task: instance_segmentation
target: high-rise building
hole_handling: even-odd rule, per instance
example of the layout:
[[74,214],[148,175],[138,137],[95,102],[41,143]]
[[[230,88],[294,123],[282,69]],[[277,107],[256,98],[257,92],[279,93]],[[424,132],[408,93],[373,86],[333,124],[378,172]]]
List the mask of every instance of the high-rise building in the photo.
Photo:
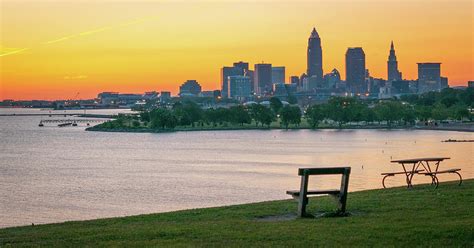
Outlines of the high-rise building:
[[366,75],[365,58],[365,53],[361,47],[357,47],[353,48],[348,48],[346,55],[346,82],[351,92],[357,94],[365,94],[367,91],[367,86],[365,82]]
[[387,77],[389,82],[401,80],[401,74],[398,69],[398,65],[397,58],[395,52],[393,41],[391,43],[391,47],[387,63],[387,67],[388,77]]
[[243,100],[250,97],[252,93],[251,82],[249,77],[245,76],[229,76],[228,79],[228,97],[234,99]]
[[424,93],[424,92],[440,90],[441,88],[441,74],[440,67],[441,63],[417,63],[418,65],[418,93]]
[[285,67],[283,66],[275,66],[277,67],[272,67],[272,83],[275,84],[284,84],[285,82]]
[[332,72],[325,75],[324,76],[325,85],[329,88],[332,89],[336,88],[336,85],[339,85],[341,81],[341,79],[339,71],[336,69],[334,69],[331,71]]
[[290,84],[294,84],[298,86],[300,85],[300,80],[298,76],[290,76],[289,81]]
[[321,40],[318,33],[314,27],[313,29],[310,36],[308,40],[307,57],[307,76],[310,77],[315,76],[317,79],[322,80],[323,76],[322,61],[322,55]]
[[257,94],[264,95],[270,93],[272,90],[272,66],[271,64],[267,64],[261,63],[263,64],[255,64],[254,67],[254,89]]
[[180,90],[179,95],[182,96],[197,96],[201,91],[201,87],[199,83],[195,80],[187,80],[187,81],[183,83],[180,87]]
[[233,63],[233,67],[238,69],[239,71],[240,69],[240,75],[244,75],[245,71],[248,71],[249,69],[249,64],[248,62],[244,62],[241,61]]
[[222,96],[223,98],[227,98],[228,88],[228,77],[230,76],[234,76],[243,75],[243,70],[240,69],[242,68],[232,67],[224,67],[222,68],[221,69],[221,88]]

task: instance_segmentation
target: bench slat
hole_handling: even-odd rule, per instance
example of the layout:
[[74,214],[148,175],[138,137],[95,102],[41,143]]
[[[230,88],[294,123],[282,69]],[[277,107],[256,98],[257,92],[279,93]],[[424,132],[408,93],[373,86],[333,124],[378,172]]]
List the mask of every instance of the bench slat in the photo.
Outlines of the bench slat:
[[419,174],[422,174],[429,175],[436,174],[451,173],[452,173],[462,170],[458,168],[454,169],[442,170],[441,171],[433,172],[423,172]]
[[[331,194],[339,194],[340,192],[340,190],[332,189],[330,190],[311,190],[307,192],[307,195],[314,195]],[[286,193],[293,196],[299,196],[300,194],[301,193],[297,190],[290,190],[292,191],[287,191]]]
[[322,168],[299,168],[298,173],[298,175],[302,176],[303,175],[323,175],[342,174],[349,174],[351,169],[350,167],[324,167]]

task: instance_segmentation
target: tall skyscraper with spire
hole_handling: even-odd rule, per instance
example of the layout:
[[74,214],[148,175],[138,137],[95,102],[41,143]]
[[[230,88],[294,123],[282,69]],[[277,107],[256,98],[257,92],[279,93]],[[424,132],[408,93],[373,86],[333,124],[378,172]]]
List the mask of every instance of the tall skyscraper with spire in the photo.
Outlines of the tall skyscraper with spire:
[[388,73],[388,74],[387,78],[389,82],[400,80],[401,80],[401,74],[398,69],[398,64],[395,52],[393,41],[391,43],[391,47],[390,52],[387,63]]
[[321,40],[318,33],[314,27],[313,29],[310,36],[308,40],[307,59],[307,76],[310,77],[315,77],[319,80],[323,79],[322,59],[322,55]]

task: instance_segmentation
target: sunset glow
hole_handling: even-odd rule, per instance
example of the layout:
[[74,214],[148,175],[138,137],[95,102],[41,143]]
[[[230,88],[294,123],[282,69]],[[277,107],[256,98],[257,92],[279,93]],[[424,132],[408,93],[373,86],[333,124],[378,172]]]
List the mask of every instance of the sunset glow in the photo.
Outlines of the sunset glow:
[[426,0],[406,1],[251,1],[116,1],[29,1],[1,0],[0,40],[0,99],[70,99],[79,92],[79,99],[94,98],[100,91],[115,91],[131,93],[167,90],[177,94],[179,85],[189,79],[196,79],[206,90],[219,89],[219,69],[236,61],[248,61],[252,65],[263,61],[277,65],[286,66],[286,76],[301,75],[306,69],[306,54],[307,40],[314,25],[317,29],[322,41],[324,74],[336,67],[345,79],[344,55],[348,47],[363,47],[366,55],[367,67],[374,77],[387,78],[386,62],[392,39],[395,43],[400,71],[406,79],[417,79],[417,62],[442,62],[441,75],[448,77],[450,86],[465,85],[468,80],[474,80],[473,19],[473,1],[430,1]]

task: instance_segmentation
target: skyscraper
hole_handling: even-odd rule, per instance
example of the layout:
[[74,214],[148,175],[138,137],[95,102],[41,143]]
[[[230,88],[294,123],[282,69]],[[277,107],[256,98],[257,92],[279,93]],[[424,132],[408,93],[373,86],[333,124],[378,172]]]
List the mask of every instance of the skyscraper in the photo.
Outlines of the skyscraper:
[[272,67],[272,83],[275,84],[284,84],[285,82],[285,67],[283,66],[275,66],[277,67]]
[[243,100],[251,96],[252,92],[251,83],[250,78],[246,76],[229,76],[228,79],[228,97],[231,98],[239,100]]
[[307,57],[307,76],[310,77],[314,76],[318,79],[320,80],[323,78],[322,59],[322,55],[321,40],[315,28],[313,28],[313,29],[310,36],[308,40]]
[[359,93],[362,94],[367,92],[367,86],[365,82],[366,71],[365,64],[365,53],[361,47],[357,47],[355,48],[348,48],[346,55],[346,82],[351,92],[357,94]]
[[239,69],[241,71],[241,75],[244,75],[245,71],[248,71],[249,69],[249,64],[248,62],[244,62],[241,61],[233,63],[233,67]]
[[257,94],[263,95],[271,92],[272,90],[272,65],[270,64],[265,64],[261,63],[263,64],[255,64],[254,67],[254,85],[255,89],[254,89]]
[[389,82],[400,80],[401,80],[401,74],[398,69],[398,65],[397,58],[395,53],[393,41],[391,43],[391,47],[387,63],[387,69],[388,67],[387,73],[388,71],[388,76],[387,78]]
[[243,70],[240,69],[242,68],[232,67],[225,67],[221,68],[221,91],[222,97],[227,98],[228,90],[228,77],[231,76],[238,76],[243,75]]
[[417,63],[418,65],[418,91],[419,93],[423,93],[429,91],[441,90],[441,78],[440,67],[441,63]]

